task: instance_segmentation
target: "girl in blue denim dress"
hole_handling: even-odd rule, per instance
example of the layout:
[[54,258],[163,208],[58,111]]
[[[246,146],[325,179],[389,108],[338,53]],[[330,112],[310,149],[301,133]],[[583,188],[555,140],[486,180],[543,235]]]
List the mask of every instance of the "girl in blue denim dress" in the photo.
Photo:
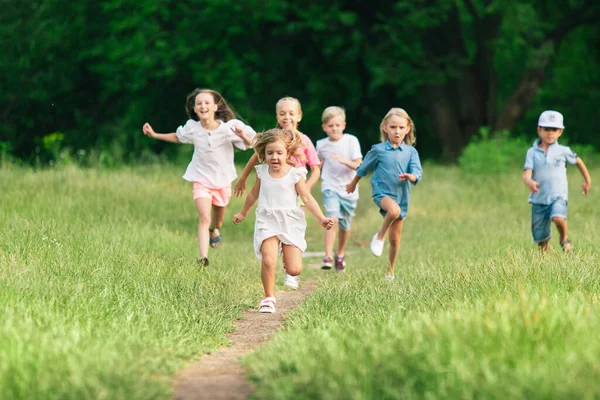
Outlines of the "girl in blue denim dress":
[[366,155],[362,164],[358,167],[355,178],[347,185],[346,189],[348,193],[354,192],[358,181],[370,172],[374,171],[371,181],[372,189],[372,197],[384,218],[381,228],[373,237],[369,247],[375,256],[382,256],[385,238],[389,230],[389,262],[385,278],[393,281],[395,265],[400,245],[402,227],[407,214],[410,201],[411,184],[416,185],[422,178],[422,168],[417,150],[412,146],[416,143],[415,127],[414,123],[406,111],[400,108],[392,108],[383,119],[380,126],[381,138],[382,143],[373,146]]

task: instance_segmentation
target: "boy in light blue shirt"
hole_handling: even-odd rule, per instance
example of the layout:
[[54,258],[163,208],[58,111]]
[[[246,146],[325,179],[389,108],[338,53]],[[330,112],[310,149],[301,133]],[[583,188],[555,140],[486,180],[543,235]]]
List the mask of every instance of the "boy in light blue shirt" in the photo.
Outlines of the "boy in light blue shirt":
[[549,241],[551,237],[551,221],[555,223],[560,235],[560,244],[564,252],[571,252],[573,248],[567,233],[567,223],[568,185],[566,171],[566,163],[577,166],[586,181],[581,185],[583,194],[587,196],[591,185],[591,178],[584,163],[569,147],[560,145],[557,140],[563,134],[563,115],[557,111],[547,110],[540,115],[537,129],[539,137],[527,152],[524,168],[523,181],[531,190],[529,201],[532,205],[532,231],[534,242],[538,244],[541,251],[545,252],[549,251]]

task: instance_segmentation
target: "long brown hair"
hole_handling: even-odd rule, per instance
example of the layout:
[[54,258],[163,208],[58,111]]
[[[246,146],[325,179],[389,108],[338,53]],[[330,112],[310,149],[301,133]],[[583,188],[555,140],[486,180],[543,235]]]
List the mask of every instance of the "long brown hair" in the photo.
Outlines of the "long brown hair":
[[218,108],[215,114],[215,119],[221,120],[225,122],[236,118],[236,114],[233,110],[227,103],[223,96],[216,91],[209,89],[203,89],[197,88],[187,96],[186,105],[186,111],[189,117],[190,118],[196,121],[199,121],[199,117],[194,110],[196,96],[201,93],[208,93],[212,95],[215,103]]

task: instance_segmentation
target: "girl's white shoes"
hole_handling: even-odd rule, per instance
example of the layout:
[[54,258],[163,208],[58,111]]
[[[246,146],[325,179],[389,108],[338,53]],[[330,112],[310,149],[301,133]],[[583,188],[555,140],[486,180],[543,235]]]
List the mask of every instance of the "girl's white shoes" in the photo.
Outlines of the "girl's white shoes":
[[266,297],[261,300],[259,310],[260,313],[273,313],[275,312],[275,308],[276,300],[274,297]]
[[284,286],[286,286],[293,289],[298,289],[299,285],[299,276],[292,276],[286,273],[285,272]]
[[373,237],[370,245],[370,249],[374,255],[378,257],[382,255],[384,245],[384,241],[378,240],[377,235],[378,237],[378,233],[376,233]]

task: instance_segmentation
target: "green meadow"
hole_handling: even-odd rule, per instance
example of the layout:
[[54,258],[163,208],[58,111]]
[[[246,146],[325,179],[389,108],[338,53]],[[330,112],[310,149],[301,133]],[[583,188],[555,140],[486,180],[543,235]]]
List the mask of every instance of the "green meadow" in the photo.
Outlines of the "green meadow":
[[[578,191],[582,179],[575,167],[570,169],[569,227],[576,252],[570,255],[561,253],[555,229],[550,253],[542,257],[531,241],[530,209],[520,167],[501,175],[472,177],[459,168],[425,165],[423,181],[414,189],[394,282],[384,281],[387,247],[382,258],[372,256],[367,245],[382,220],[371,200],[368,179],[360,181],[361,198],[353,225],[345,273],[318,270],[319,257],[306,259],[303,279],[317,279],[317,290],[291,315],[285,327],[272,341],[242,360],[256,388],[255,399],[296,399],[519,398],[600,398],[600,260],[596,244],[600,243],[600,213],[595,186],[587,199]],[[230,219],[241,207],[242,199],[234,199],[227,211],[222,248],[210,252],[210,267],[198,269],[196,236],[197,218],[189,184],[181,179],[184,167],[163,165],[128,167],[111,170],[62,167],[38,171],[4,164],[0,170],[0,399],[169,399],[175,372],[202,354],[228,344],[226,335],[245,309],[255,309],[262,294],[258,264],[252,249],[253,217],[234,227]],[[322,251],[322,230],[309,215],[308,251]],[[600,168],[591,168],[592,178],[600,176]]]

